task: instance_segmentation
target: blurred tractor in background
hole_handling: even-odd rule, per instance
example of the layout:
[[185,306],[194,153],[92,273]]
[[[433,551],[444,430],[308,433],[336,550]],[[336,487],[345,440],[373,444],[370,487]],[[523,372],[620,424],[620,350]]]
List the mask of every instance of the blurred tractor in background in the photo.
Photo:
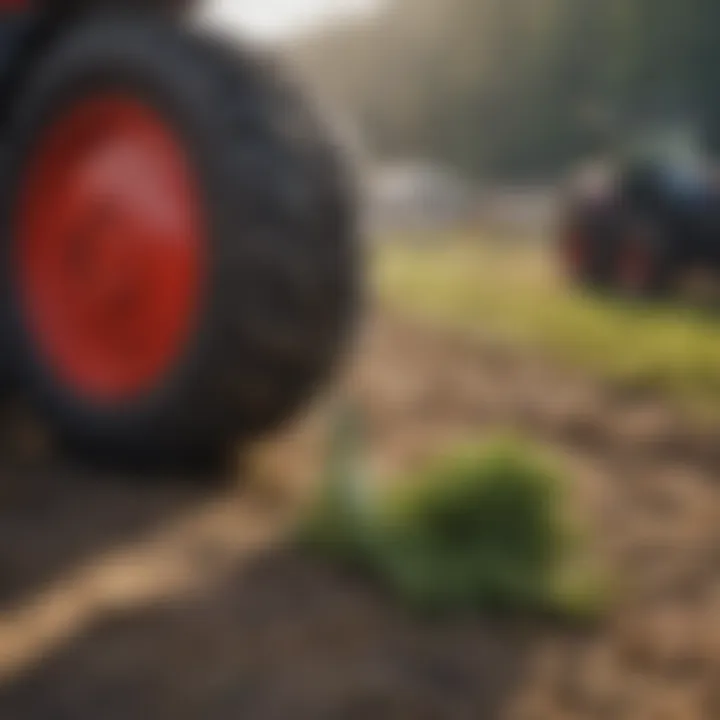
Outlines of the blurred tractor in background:
[[3,183],[1,283],[2,370],[5,382],[26,392],[65,443],[95,457],[142,463],[188,463],[222,452],[235,436],[268,430],[292,415],[333,368],[351,320],[357,291],[353,206],[350,184],[339,153],[309,106],[266,57],[190,30],[184,23],[191,2],[0,0],[0,69]]
[[616,161],[587,167],[574,178],[565,197],[561,238],[561,256],[567,273],[574,282],[586,287],[611,291],[630,297],[660,297],[672,292],[688,270],[699,268],[714,274],[720,269],[720,184],[717,172],[700,154],[681,156],[657,152],[632,155]]

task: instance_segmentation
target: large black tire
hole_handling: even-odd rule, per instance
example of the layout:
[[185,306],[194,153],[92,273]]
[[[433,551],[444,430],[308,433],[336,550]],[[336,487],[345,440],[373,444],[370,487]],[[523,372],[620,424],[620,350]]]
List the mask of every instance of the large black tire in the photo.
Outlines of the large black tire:
[[[268,431],[297,412],[334,367],[354,320],[358,288],[358,266],[352,186],[343,162],[326,129],[268,59],[246,49],[228,48],[165,22],[114,14],[90,17],[66,32],[38,66],[16,108],[8,139],[11,155],[7,170],[4,215],[4,283],[16,361],[39,408],[69,445],[102,460],[177,464],[218,452],[237,436]],[[202,191],[207,228],[207,257],[202,300],[194,330],[180,356],[154,386],[135,398],[116,403],[90,401],[60,378],[39,348],[27,317],[16,271],[18,191],[38,140],[66,108],[92,94],[116,89],[133,94],[157,111],[181,136]]]

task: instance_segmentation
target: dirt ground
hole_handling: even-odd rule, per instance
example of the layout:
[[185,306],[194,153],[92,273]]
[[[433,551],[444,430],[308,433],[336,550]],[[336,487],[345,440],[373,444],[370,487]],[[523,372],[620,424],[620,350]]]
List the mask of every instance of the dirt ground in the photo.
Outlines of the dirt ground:
[[360,347],[358,367],[348,385],[368,414],[373,465],[380,477],[405,469],[451,443],[502,428],[516,428],[556,448],[573,472],[577,513],[591,526],[598,556],[614,581],[614,600],[606,618],[596,628],[574,628],[544,621],[463,618],[437,623],[410,616],[379,591],[293,551],[283,540],[318,471],[324,419],[307,422],[251,454],[238,482],[200,487],[174,482],[139,483],[125,478],[97,477],[52,463],[37,467],[0,469],[0,720],[152,720],[493,719],[714,720],[720,716],[720,449],[717,433],[696,429],[657,399],[615,393],[572,372],[513,351],[377,312]]

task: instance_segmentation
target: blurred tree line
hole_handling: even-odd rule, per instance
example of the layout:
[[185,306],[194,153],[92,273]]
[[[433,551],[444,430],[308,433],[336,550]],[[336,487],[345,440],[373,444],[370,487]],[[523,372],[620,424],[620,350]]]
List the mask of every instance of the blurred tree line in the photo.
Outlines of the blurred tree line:
[[428,157],[454,165],[476,176],[519,179],[544,178],[555,174],[575,158],[613,144],[651,121],[692,122],[705,133],[712,147],[720,146],[720,2],[713,0],[391,0],[380,14],[362,22],[336,27],[298,41],[292,51],[301,68],[329,99],[354,116],[372,149],[383,155]]

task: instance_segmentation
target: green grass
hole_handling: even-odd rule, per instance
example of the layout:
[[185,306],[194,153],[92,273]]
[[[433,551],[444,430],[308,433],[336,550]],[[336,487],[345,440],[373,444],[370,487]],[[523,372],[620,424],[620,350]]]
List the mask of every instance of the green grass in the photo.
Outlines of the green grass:
[[518,440],[501,439],[482,445],[458,448],[437,459],[420,473],[388,485],[391,489],[369,497],[361,476],[352,473],[353,461],[337,462],[350,456],[345,439],[339,442],[321,495],[300,535],[304,546],[339,564],[365,572],[411,608],[442,613],[481,610],[539,612],[566,618],[587,618],[596,615],[603,603],[598,581],[589,567],[579,535],[571,530],[567,519],[566,484],[561,471],[536,447]]
[[550,249],[524,244],[498,244],[449,238],[438,238],[421,246],[404,243],[387,243],[378,251],[376,273],[379,294],[389,305],[445,323],[541,349],[564,361],[580,366],[620,387],[656,391],[680,400],[693,408],[716,416],[720,411],[720,319],[677,304],[633,305],[575,292],[556,277]]

